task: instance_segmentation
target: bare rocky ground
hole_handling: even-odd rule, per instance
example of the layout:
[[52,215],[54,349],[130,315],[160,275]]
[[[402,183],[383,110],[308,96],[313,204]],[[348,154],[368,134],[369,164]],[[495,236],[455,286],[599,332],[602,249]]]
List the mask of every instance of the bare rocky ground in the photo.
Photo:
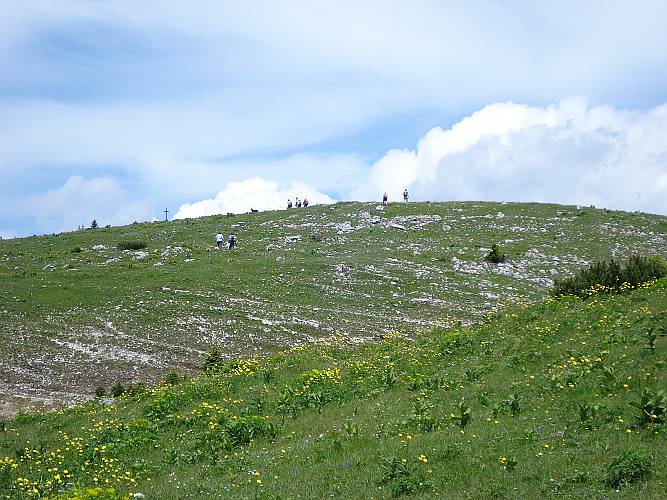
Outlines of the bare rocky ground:
[[[384,209],[373,204],[342,204],[231,217],[213,217],[168,223],[136,224],[120,228],[92,230],[0,242],[0,415],[7,416],[27,407],[46,407],[90,398],[96,386],[158,381],[171,368],[195,374],[203,354],[212,345],[221,345],[230,357],[269,353],[325,340],[346,344],[371,341],[393,330],[403,335],[475,321],[509,303],[538,301],[546,296],[555,276],[564,276],[600,257],[626,258],[634,253],[667,255],[667,217],[553,205],[481,203],[460,203],[392,205]],[[238,235],[240,247],[233,251],[215,249],[212,240],[217,230]],[[493,242],[509,255],[507,263],[494,265],[483,260]],[[117,248],[119,240],[140,239],[148,243],[145,249],[124,252]]]

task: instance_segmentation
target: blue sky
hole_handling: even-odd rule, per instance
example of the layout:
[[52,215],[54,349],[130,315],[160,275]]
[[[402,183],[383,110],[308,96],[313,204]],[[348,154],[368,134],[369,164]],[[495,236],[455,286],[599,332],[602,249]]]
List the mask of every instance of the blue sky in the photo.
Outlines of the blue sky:
[[345,2],[232,2],[25,0],[0,6],[0,237],[70,230],[96,219],[103,225],[161,218],[165,206],[180,216],[275,207],[289,197],[307,195],[319,202],[343,199],[376,199],[387,189],[393,199],[407,186],[416,200],[480,199],[576,203],[667,214],[667,4],[663,2],[503,2],[383,1]]

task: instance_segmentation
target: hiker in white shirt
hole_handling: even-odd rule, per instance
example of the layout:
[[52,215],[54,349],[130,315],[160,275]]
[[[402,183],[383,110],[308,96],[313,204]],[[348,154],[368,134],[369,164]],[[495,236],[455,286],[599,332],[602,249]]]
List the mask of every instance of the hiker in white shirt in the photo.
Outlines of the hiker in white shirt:
[[218,232],[215,236],[216,246],[217,248],[221,248],[224,241],[224,237],[222,233],[220,232]]

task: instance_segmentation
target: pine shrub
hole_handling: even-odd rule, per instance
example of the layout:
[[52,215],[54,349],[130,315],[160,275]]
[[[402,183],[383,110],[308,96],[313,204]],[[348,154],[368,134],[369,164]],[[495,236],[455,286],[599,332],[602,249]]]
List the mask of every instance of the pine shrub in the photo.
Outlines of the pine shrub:
[[554,286],[551,292],[553,296],[573,295],[585,298],[597,293],[617,293],[630,290],[650,281],[667,276],[667,263],[659,256],[650,257],[634,255],[623,265],[613,259],[598,261],[587,268],[581,269],[572,277],[555,280]]
[[138,250],[146,248],[147,244],[143,241],[139,240],[124,240],[118,243],[118,248],[121,250]]
[[504,263],[507,257],[506,254],[502,253],[498,245],[494,243],[491,248],[491,251],[485,256],[485,260],[492,263]]

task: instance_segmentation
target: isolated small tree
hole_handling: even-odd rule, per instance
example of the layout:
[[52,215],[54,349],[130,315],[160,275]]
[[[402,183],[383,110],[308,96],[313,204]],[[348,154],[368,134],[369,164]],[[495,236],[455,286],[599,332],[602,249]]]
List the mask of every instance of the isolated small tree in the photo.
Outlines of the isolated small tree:
[[97,223],[96,219],[93,219],[90,225],[90,226],[92,229],[96,229],[98,227],[98,223]]
[[502,253],[498,245],[494,243],[491,248],[491,251],[485,256],[485,260],[492,263],[504,263],[506,260],[506,254]]

